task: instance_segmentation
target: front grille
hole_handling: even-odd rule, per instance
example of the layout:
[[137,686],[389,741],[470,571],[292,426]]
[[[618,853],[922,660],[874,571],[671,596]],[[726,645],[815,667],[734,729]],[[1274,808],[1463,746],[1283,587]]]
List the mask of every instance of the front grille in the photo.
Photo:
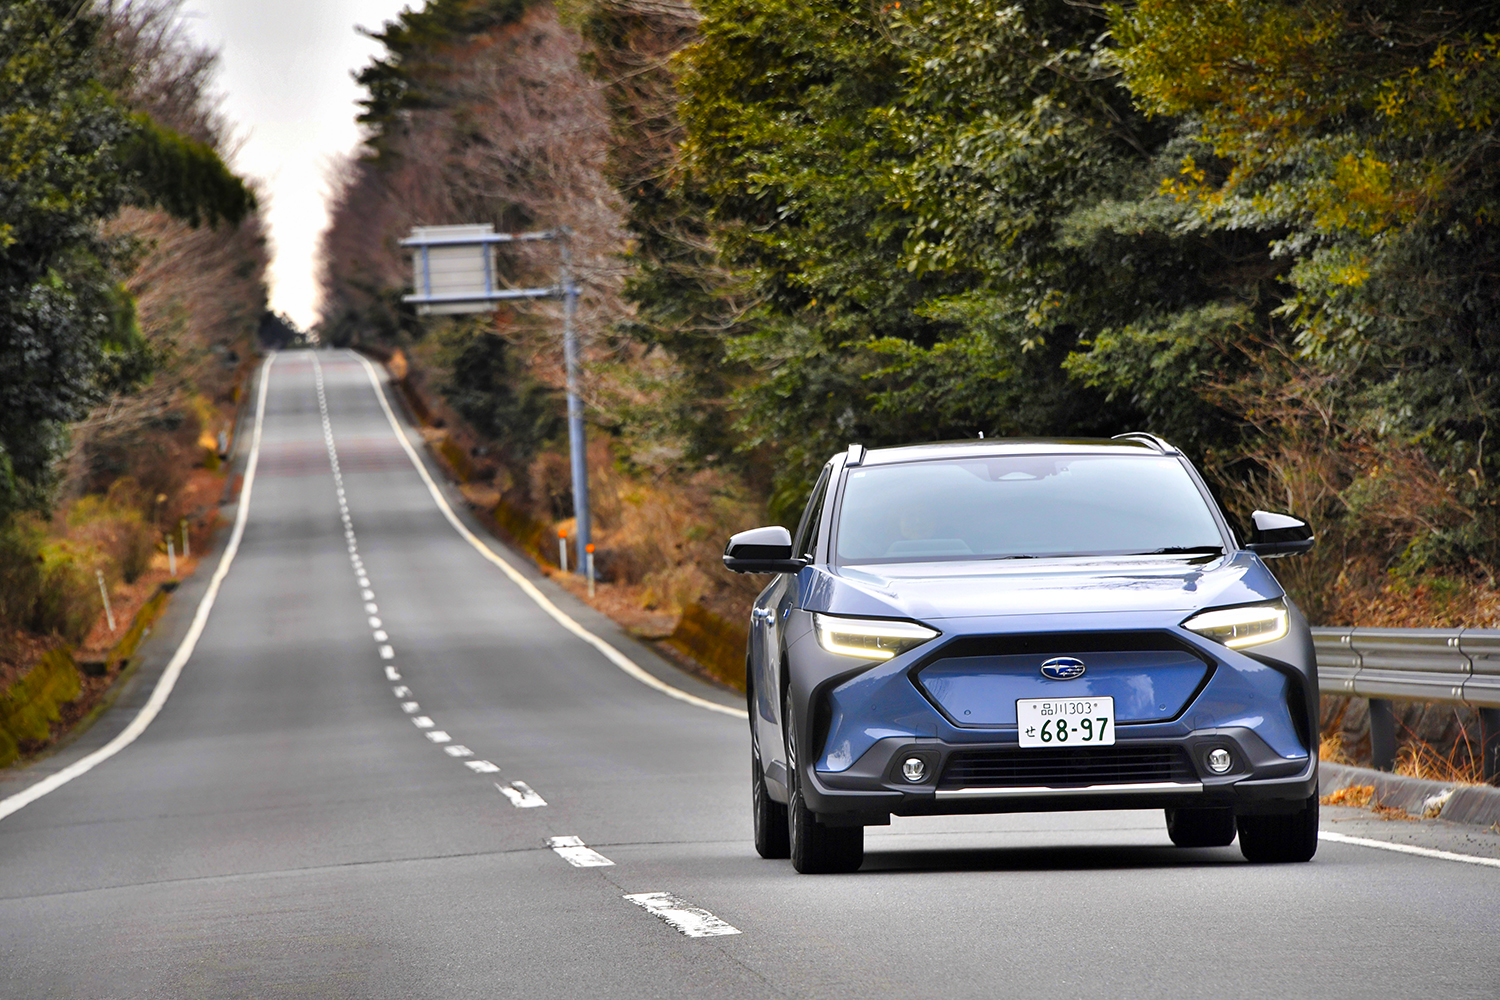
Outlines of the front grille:
[[1156,782],[1191,782],[1198,778],[1184,749],[1179,746],[1143,746],[1122,744],[1110,747],[1024,749],[1004,748],[953,752],[949,757],[939,783],[939,787],[1021,787],[1038,786],[1059,787]]

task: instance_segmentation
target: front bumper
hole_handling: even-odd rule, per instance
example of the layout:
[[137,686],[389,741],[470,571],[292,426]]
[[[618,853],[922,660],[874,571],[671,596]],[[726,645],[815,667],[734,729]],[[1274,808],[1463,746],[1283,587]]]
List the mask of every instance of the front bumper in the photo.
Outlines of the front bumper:
[[[907,816],[1010,812],[1195,807],[1230,807],[1240,814],[1287,813],[1301,808],[1317,788],[1317,757],[1284,758],[1276,754],[1251,729],[1232,727],[1194,731],[1182,740],[1122,739],[1112,748],[1102,748],[1068,759],[1066,753],[1050,751],[1052,764],[1037,765],[1037,751],[1020,750],[1015,743],[955,743],[929,738],[889,737],[878,742],[849,769],[839,772],[810,771],[803,791],[808,805],[827,825],[881,825],[893,814]],[[1208,769],[1205,758],[1212,749],[1228,749],[1233,761],[1229,771],[1219,776]],[[923,782],[910,782],[902,776],[902,762],[915,755],[927,765]]]
[[[790,680],[794,702],[808,708],[795,719],[803,745],[819,748],[799,777],[806,803],[824,822],[878,824],[895,815],[1139,808],[1230,807],[1242,814],[1289,812],[1302,808],[1316,790],[1316,668],[1311,642],[1302,623],[1283,639],[1256,648],[1253,655],[1227,649],[1161,620],[1143,620],[1141,615],[1054,615],[1028,621],[964,622],[963,633],[951,625],[944,639],[909,655],[850,671],[846,658],[823,652],[809,635],[790,643]],[[976,635],[995,645],[995,676],[1020,676],[1004,656],[1024,641],[1039,654],[1072,653],[1083,644],[1112,649],[1116,636],[1128,639],[1119,648],[1166,648],[1192,650],[1210,669],[1179,708],[1171,699],[1151,698],[1160,715],[1130,710],[1127,701],[1117,697],[1117,745],[1098,749],[1101,766],[1037,767],[1036,761],[1053,750],[1021,749],[1003,710],[1031,691],[1000,689],[988,695],[998,708],[978,725],[964,724],[953,709],[973,706],[935,696],[921,685],[928,665],[946,660],[960,639]],[[988,754],[993,765],[975,781],[954,760]],[[923,782],[908,782],[900,771],[903,760],[921,756],[927,766]],[[1215,748],[1227,749],[1234,763],[1225,774],[1212,773],[1205,758]],[[1162,766],[1136,767],[1110,756],[1152,755],[1173,757]],[[1057,683],[1059,693],[1080,680]],[[1133,641],[1149,632],[1150,643]]]

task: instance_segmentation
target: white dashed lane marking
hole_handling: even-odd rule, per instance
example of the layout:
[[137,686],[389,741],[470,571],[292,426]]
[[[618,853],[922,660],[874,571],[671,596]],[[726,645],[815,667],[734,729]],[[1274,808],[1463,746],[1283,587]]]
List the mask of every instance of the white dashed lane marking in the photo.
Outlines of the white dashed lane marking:
[[[335,483],[340,518],[352,568],[379,658],[393,661],[395,653],[377,605],[368,572],[358,551],[357,535],[350,512],[339,466],[339,461],[327,404],[321,365],[314,355],[314,373],[326,447]],[[472,773],[492,774],[500,772],[500,767],[486,759],[472,759],[475,753],[466,746],[452,742],[452,738],[446,731],[438,729],[432,716],[418,715],[420,706],[411,687],[402,683],[391,689],[401,709],[430,742],[441,747],[447,756],[460,760]],[[608,865],[613,863],[585,847],[575,838],[553,838],[559,842],[552,846],[573,864],[580,866]],[[509,786],[495,785],[515,807],[524,808],[546,806],[545,800],[523,782],[516,781]],[[394,664],[386,664],[383,669],[387,680],[398,681],[403,678]]]
[[613,866],[614,862],[589,848],[577,836],[555,836],[547,839],[547,846],[574,867],[590,867]]
[[520,781],[513,781],[509,787],[498,783],[496,787],[516,808],[534,808],[548,805],[545,800],[524,782]]
[[626,894],[623,898],[643,908],[686,936],[696,938],[741,934],[742,932],[705,909],[690,904],[671,893],[662,892]]

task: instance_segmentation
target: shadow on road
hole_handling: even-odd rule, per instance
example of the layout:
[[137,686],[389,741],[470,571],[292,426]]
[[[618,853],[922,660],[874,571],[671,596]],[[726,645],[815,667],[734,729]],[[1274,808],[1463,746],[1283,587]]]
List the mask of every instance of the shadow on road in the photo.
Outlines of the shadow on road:
[[860,874],[950,871],[1045,871],[1126,870],[1152,868],[1205,868],[1245,864],[1237,847],[1196,849],[1150,846],[1068,846],[1054,847],[915,849],[892,851],[867,851]]

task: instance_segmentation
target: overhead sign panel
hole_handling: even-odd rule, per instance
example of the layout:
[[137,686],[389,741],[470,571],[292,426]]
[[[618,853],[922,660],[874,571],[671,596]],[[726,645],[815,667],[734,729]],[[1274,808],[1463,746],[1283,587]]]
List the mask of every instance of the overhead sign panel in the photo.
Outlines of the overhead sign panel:
[[416,301],[419,315],[440,315],[485,312],[495,308],[495,271],[494,244],[482,240],[495,234],[492,224],[413,227],[409,242],[413,247],[413,285],[417,294],[408,298]]

